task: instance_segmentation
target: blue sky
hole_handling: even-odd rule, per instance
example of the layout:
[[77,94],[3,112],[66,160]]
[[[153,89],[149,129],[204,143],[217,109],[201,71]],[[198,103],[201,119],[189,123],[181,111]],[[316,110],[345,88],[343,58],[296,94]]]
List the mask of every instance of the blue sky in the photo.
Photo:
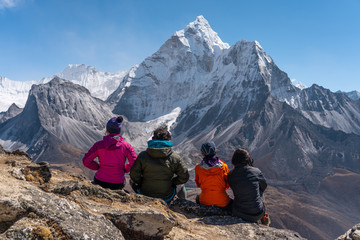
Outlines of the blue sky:
[[265,50],[273,59],[280,69],[288,73],[289,77],[310,86],[315,83],[334,91],[341,90],[345,91],[360,90],[359,70],[360,66],[360,0],[260,0],[208,1],[185,0],[179,1],[147,0],[0,0],[0,75],[17,81],[36,80],[61,72],[68,64],[84,64],[93,66],[101,71],[115,72],[128,69],[152,54],[176,31],[185,28],[188,23],[194,21],[198,15],[203,15],[223,41],[232,45],[242,39],[252,41],[257,40]]

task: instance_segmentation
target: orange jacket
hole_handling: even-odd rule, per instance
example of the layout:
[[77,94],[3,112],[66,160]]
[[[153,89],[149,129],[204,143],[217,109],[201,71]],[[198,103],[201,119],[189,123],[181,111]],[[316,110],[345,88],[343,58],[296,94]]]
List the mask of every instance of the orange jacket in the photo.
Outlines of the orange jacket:
[[199,199],[200,203],[204,205],[215,205],[220,207],[224,207],[228,205],[230,201],[230,199],[226,191],[229,187],[227,179],[227,175],[229,172],[228,166],[221,159],[219,164],[213,167],[209,167],[203,162],[199,164],[195,167],[195,181],[198,187],[201,188],[201,193]]

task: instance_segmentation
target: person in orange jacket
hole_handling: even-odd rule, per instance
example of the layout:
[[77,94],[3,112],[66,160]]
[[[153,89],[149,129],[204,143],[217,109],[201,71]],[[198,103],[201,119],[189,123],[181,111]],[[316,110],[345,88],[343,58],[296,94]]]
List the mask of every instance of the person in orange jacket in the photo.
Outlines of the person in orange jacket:
[[195,167],[195,181],[198,187],[201,188],[201,194],[197,198],[197,203],[204,205],[215,205],[219,207],[229,207],[232,201],[226,192],[229,187],[227,179],[227,174],[229,173],[229,169],[226,163],[219,159],[216,155],[216,148],[214,142],[207,142],[201,145],[201,151],[203,158],[200,164]]

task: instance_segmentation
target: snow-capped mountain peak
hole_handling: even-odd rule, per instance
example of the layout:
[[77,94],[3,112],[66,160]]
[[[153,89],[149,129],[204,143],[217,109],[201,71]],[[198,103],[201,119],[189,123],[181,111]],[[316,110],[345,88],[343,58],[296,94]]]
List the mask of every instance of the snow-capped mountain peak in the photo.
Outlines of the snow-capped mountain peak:
[[123,80],[124,77],[129,71],[119,71],[114,73],[102,72],[91,66],[83,64],[69,64],[63,71],[51,77],[47,77],[37,81],[26,81],[22,82],[18,81],[14,81],[4,77],[0,77],[0,112],[7,110],[12,103],[17,104],[20,108],[24,107],[30,89],[33,84],[42,84],[47,83],[56,76],[87,88],[90,92],[92,96],[105,100],[120,84]]
[[259,58],[261,58],[268,63],[272,63],[273,61],[271,57],[267,55],[263,48],[261,47],[260,43],[255,40],[253,43],[258,54]]
[[13,103],[6,112],[0,112],[0,124],[13,117],[20,113],[22,110],[22,108],[20,108],[15,104]]
[[82,77],[84,74],[85,73],[89,74],[94,73],[98,72],[97,71],[94,67],[85,65],[86,64],[69,64],[63,71],[61,74],[62,75],[70,75],[74,76],[74,78],[78,77]]
[[[92,96],[99,98],[105,101],[109,95],[117,88],[122,81],[124,76],[127,74],[127,71],[121,71],[116,73],[102,72],[98,70],[94,67],[83,64],[69,64],[62,72],[54,75],[85,87],[91,92]],[[43,83],[46,83],[54,77],[43,79]]]
[[294,86],[302,90],[308,88],[308,87],[301,82],[297,81],[296,79],[292,79],[291,81]]
[[39,82],[33,81],[28,81],[24,82],[16,81],[11,80],[5,77],[0,77],[0,112],[5,111],[14,103],[15,103],[20,107],[24,107],[25,103],[26,102],[29,90],[32,87],[30,86]]
[[207,20],[201,15],[196,18],[196,20],[188,24],[186,28],[182,30],[177,31],[174,36],[179,38],[182,43],[186,46],[190,48],[193,53],[199,56],[203,56],[204,52],[215,54],[221,50],[230,48],[229,44],[223,42],[215,31],[213,31]]

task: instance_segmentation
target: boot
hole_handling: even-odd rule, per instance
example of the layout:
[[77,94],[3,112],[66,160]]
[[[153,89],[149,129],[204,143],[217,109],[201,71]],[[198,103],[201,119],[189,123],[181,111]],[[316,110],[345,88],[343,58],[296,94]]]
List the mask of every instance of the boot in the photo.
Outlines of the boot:
[[271,222],[269,215],[266,213],[265,214],[261,219],[261,223],[264,225],[269,226]]

